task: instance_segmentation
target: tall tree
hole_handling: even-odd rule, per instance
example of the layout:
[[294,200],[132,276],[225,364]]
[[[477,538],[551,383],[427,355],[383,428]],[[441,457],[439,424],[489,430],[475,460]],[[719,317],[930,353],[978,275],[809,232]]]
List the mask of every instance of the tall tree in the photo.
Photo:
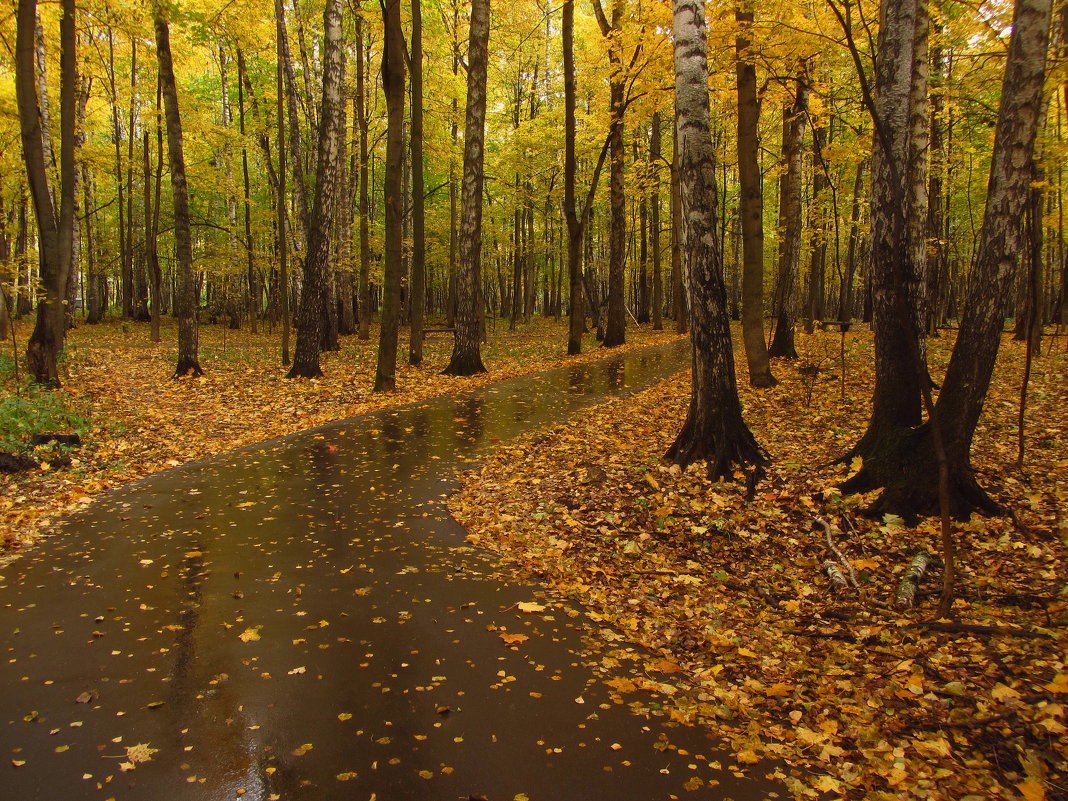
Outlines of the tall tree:
[[807,124],[810,88],[807,65],[802,64],[796,79],[794,102],[784,109],[782,147],[782,161],[785,169],[780,178],[778,271],[775,298],[776,323],[769,354],[776,357],[798,358],[794,342],[794,325],[796,297],[802,241],[802,172],[804,132]]
[[382,80],[387,106],[387,136],[384,192],[385,196],[385,228],[384,277],[381,324],[374,391],[393,391],[396,387],[396,364],[400,310],[400,288],[402,273],[402,221],[404,210],[402,179],[404,155],[403,131],[404,113],[404,78],[405,74],[403,33],[401,27],[400,0],[385,0],[383,7],[385,39],[382,61]]
[[[960,518],[974,510],[997,512],[999,508],[979,485],[970,464],[970,449],[996,363],[1004,320],[1004,299],[1011,289],[1020,253],[1026,249],[1026,230],[1021,223],[1030,200],[1035,141],[1042,110],[1042,89],[1045,77],[1051,13],[1051,0],[1016,0],[988,182],[986,206],[975,261],[960,322],[960,328],[934,412],[944,448],[951,510]],[[930,424],[909,431],[893,454],[894,472],[885,471],[880,508],[907,513],[927,513],[938,507],[938,494],[930,479],[939,459]]]
[[737,388],[717,226],[716,160],[709,129],[709,95],[704,0],[674,0],[674,52],[678,150],[677,155],[682,211],[682,244],[685,277],[690,303],[692,358],[692,395],[685,424],[666,456],[683,467],[699,459],[706,459],[710,478],[730,478],[736,466],[752,466],[754,481],[769,461],[743,419]]
[[[874,94],[870,89],[857,49],[849,40],[866,105],[874,123],[874,138],[872,159],[870,280],[875,359],[875,382],[871,416],[864,436],[847,457],[862,456],[863,467],[843,485],[844,492],[861,491],[900,482],[903,465],[899,463],[901,442],[921,421],[921,399],[924,382],[929,381],[923,359],[919,305],[919,277],[910,261],[912,249],[906,246],[909,191],[907,187],[911,125],[916,3],[884,0],[881,7],[878,53],[876,58]],[[851,21],[840,15],[843,30],[851,36]]]
[[625,343],[626,308],[624,303],[626,230],[624,171],[625,152],[624,143],[624,116],[626,108],[626,69],[623,58],[622,41],[623,0],[612,0],[610,21],[606,15],[599,0],[593,0],[593,7],[602,35],[608,42],[608,56],[610,64],[609,87],[609,262],[607,310],[604,338],[602,342],[603,347],[613,347]]
[[59,205],[57,209],[49,186],[41,109],[37,92],[35,62],[36,0],[19,0],[16,14],[16,92],[23,156],[38,226],[39,250],[39,275],[44,291],[38,302],[35,325],[27,346],[27,367],[38,383],[60,384],[57,359],[64,346],[66,324],[64,307],[68,277],[72,264],[75,200],[75,133],[77,80],[75,14],[74,0],[63,0],[60,33],[61,44],[60,109],[61,127]]
[[173,203],[177,288],[174,309],[178,322],[178,354],[175,377],[198,376],[204,374],[198,359],[198,325],[197,321],[198,289],[193,268],[188,192],[183,145],[183,133],[170,44],[170,34],[167,13],[160,0],[153,0],[152,11],[155,30],[160,87],[164,104]]
[[425,236],[425,211],[423,149],[423,46],[421,5],[420,0],[412,0],[411,69],[410,87],[411,109],[410,151],[411,155],[412,227],[413,238],[411,268],[410,327],[409,360],[412,365],[422,364],[423,332],[423,322],[426,299]]
[[485,371],[480,352],[480,329],[482,305],[480,287],[481,260],[483,175],[490,0],[473,0],[472,4],[468,56],[468,71],[459,246],[460,260],[457,282],[457,308],[453,350],[450,362],[443,372],[452,375],[470,375]]
[[739,213],[741,222],[743,259],[741,324],[750,384],[759,388],[773,386],[778,382],[772,374],[763,326],[764,302],[763,192],[759,163],[759,108],[756,71],[752,51],[751,31],[755,17],[749,2],[735,11],[738,28],[736,39],[736,75],[738,106],[737,131],[738,171],[740,188]]
[[358,299],[358,337],[362,340],[369,340],[369,330],[371,313],[370,286],[369,206],[368,123],[365,110],[366,90],[366,72],[365,39],[363,29],[363,18],[362,13],[356,15],[356,89],[354,101],[354,120],[358,128],[358,201],[360,252],[360,262],[357,291]]
[[308,247],[303,270],[303,288],[298,315],[297,336],[293,364],[287,376],[313,378],[322,375],[319,358],[327,312],[328,293],[327,286],[331,256],[330,236],[338,194],[338,185],[341,175],[340,142],[344,132],[344,115],[345,55],[342,40],[341,0],[327,0],[324,12],[324,39],[321,117],[319,121],[314,201],[307,232]]

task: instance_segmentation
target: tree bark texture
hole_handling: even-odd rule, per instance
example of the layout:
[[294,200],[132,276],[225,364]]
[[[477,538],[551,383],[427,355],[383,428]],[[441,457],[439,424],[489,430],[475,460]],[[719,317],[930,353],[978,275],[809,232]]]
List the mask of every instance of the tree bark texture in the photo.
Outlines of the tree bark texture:
[[404,78],[405,74],[403,33],[401,27],[400,0],[386,0],[383,7],[385,30],[385,43],[382,62],[382,81],[387,103],[387,126],[385,180],[384,184],[385,208],[384,280],[381,324],[374,391],[393,391],[396,387],[396,366],[400,309],[400,287],[403,269],[402,258],[402,220],[404,209],[402,178],[404,155],[403,127],[404,113]]
[[410,92],[411,96],[411,130],[410,134],[412,209],[412,238],[409,360],[411,365],[420,365],[423,359],[423,322],[426,300],[424,167],[423,162],[423,68],[422,21],[420,0],[412,0],[412,40]]
[[169,38],[169,26],[164,9],[159,0],[153,0],[153,13],[160,84],[164,105],[172,192],[176,259],[177,287],[174,309],[178,322],[178,356],[174,377],[197,376],[204,374],[198,359],[198,325],[197,321],[198,293],[193,265],[188,194],[183,147],[183,134]]
[[480,280],[483,172],[489,27],[489,0],[473,0],[472,6],[468,55],[468,73],[459,243],[460,259],[457,281],[457,306],[453,353],[449,364],[443,372],[452,375],[470,375],[485,371],[480,352],[481,322],[481,303]]
[[780,182],[778,270],[775,303],[776,324],[768,355],[775,357],[798,358],[794,342],[794,325],[796,299],[802,241],[802,178],[804,133],[807,123],[810,87],[808,81],[807,68],[803,66],[797,78],[794,103],[784,110],[782,158],[784,169]]
[[307,234],[308,247],[303,270],[303,288],[297,322],[297,335],[293,364],[287,376],[313,378],[322,375],[319,357],[324,327],[327,323],[331,250],[330,236],[338,198],[338,185],[341,175],[341,138],[344,134],[344,114],[345,56],[342,44],[342,25],[341,0],[327,0],[324,12],[324,43],[322,97],[322,108],[318,134],[315,193]]
[[774,386],[777,382],[772,373],[763,329],[764,301],[763,191],[759,164],[759,109],[756,70],[750,50],[752,43],[750,36],[754,15],[752,9],[736,10],[738,32],[736,39],[736,72],[738,107],[737,136],[739,191],[739,214],[741,219],[743,260],[742,279],[741,324],[750,384],[758,388]]
[[685,278],[690,301],[692,356],[692,396],[684,427],[665,456],[683,467],[699,459],[706,459],[711,478],[730,478],[736,466],[754,466],[756,476],[768,460],[744,421],[737,390],[717,228],[716,160],[709,129],[709,104],[706,37],[703,0],[674,0],[675,74],[679,150],[677,154],[683,224],[682,245]]
[[39,246],[39,275],[44,291],[38,302],[34,328],[27,345],[27,368],[37,383],[59,385],[58,357],[63,348],[66,329],[65,312],[66,285],[72,262],[75,203],[75,147],[77,71],[76,60],[75,6],[73,0],[63,0],[63,12],[60,25],[61,53],[60,105],[61,127],[59,204],[57,209],[48,181],[45,140],[36,84],[36,0],[19,0],[16,13],[16,99],[19,112],[23,157],[38,226]]

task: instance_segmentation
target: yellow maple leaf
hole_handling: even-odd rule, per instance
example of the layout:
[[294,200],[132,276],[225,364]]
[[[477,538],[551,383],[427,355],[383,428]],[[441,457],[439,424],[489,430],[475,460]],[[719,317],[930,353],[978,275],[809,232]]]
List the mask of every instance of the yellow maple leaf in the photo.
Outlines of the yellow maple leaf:
[[239,635],[239,639],[243,642],[257,641],[261,639],[259,631],[263,626],[256,626],[254,627],[249,627]]

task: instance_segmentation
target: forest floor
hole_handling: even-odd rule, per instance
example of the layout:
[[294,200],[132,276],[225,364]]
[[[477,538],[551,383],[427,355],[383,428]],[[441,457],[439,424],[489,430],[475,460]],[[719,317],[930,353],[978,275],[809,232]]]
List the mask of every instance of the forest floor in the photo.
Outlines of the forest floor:
[[[601,667],[617,702],[707,727],[726,738],[732,770],[771,773],[798,797],[967,799],[1003,798],[1031,800],[1067,798],[1068,608],[1068,358],[1064,337],[1046,341],[1031,376],[1023,468],[1017,467],[1017,412],[1024,349],[1007,336],[972,456],[982,482],[1012,514],[955,524],[962,569],[952,619],[934,622],[942,571],[937,559],[920,585],[916,608],[901,611],[892,603],[903,572],[915,553],[939,554],[937,519],[907,527],[899,518],[865,519],[859,512],[872,496],[843,498],[835,489],[850,467],[829,464],[856,442],[867,422],[873,378],[870,333],[847,334],[843,385],[839,333],[797,334],[801,360],[773,363],[780,385],[752,391],[740,375],[746,418],[775,461],[750,503],[743,483],[711,483],[699,465],[683,472],[661,460],[685,418],[690,389],[686,373],[500,448],[482,468],[465,475],[465,490],[450,502],[455,516],[471,533],[468,541],[499,553],[505,578],[533,579],[589,610],[611,648]],[[835,543],[858,574],[859,589],[833,594],[820,566],[833,556],[817,516],[832,523]],[[948,336],[929,342],[933,373],[939,381],[953,341]]]
[[[57,391],[36,390],[27,384],[21,363],[30,321],[23,321],[16,330],[22,381],[16,384],[10,345],[0,355],[0,451],[25,453],[42,464],[38,469],[0,476],[0,565],[52,530],[58,519],[113,488],[162,469],[347,417],[468,389],[508,377],[605,357],[591,335],[586,337],[582,356],[566,357],[566,329],[555,321],[538,318],[509,332],[507,320],[498,320],[481,352],[490,372],[465,379],[440,375],[453,349],[451,333],[426,337],[422,367],[407,365],[407,335],[402,331],[395,393],[372,393],[379,330],[373,326],[369,341],[344,336],[341,351],[322,355],[324,378],[287,380],[280,362],[279,332],[228,331],[224,326],[200,326],[200,361],[206,375],[196,379],[174,380],[176,327],[164,325],[161,343],[150,343],[148,324],[113,322],[95,326],[81,325],[70,332],[61,364],[63,386]],[[78,432],[84,445],[75,449],[52,445],[29,449],[31,433]],[[629,330],[626,349],[677,339],[676,333],[643,327]]]

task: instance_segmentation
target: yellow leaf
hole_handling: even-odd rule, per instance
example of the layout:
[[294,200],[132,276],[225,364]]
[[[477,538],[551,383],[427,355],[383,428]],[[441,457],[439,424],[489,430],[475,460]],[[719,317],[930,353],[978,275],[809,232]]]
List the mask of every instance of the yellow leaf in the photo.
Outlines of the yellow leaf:
[[1045,801],[1046,795],[1046,791],[1044,785],[1040,782],[1034,779],[1030,779],[1016,785],[1017,788],[1026,801]]
[[1048,691],[1054,693],[1063,694],[1068,693],[1068,673],[1058,673],[1054,678],[1052,682],[1048,683],[1044,688]]
[[358,774],[355,772],[344,772],[336,775],[336,779],[339,781],[348,781],[352,779],[357,778]]
[[256,626],[254,627],[249,627],[239,635],[239,639],[243,642],[257,641],[261,639],[259,631],[263,626]]
[[511,646],[520,644],[528,640],[528,636],[521,634],[511,634],[503,631],[499,636],[505,645]]
[[526,613],[539,613],[545,611],[546,607],[543,605],[531,602],[521,602],[516,605],[519,611]]
[[338,713],[337,717],[341,721],[346,721],[352,718],[352,713]]

